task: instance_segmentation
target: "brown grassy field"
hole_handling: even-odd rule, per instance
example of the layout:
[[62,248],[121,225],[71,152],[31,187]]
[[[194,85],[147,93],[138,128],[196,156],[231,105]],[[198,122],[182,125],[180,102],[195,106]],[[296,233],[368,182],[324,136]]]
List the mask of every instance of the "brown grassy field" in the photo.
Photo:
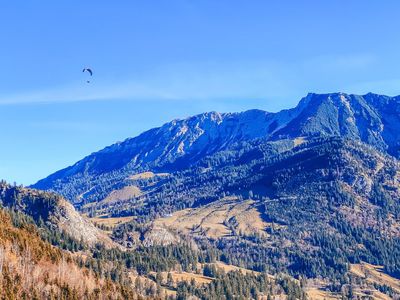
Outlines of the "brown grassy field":
[[130,221],[134,219],[135,218],[131,216],[127,217],[121,217],[109,218],[108,216],[104,215],[105,216],[100,216],[88,219],[92,222],[98,225],[104,225],[113,228],[118,225],[129,222]]
[[340,295],[332,293],[321,288],[321,287],[312,286],[305,289],[309,300],[334,300],[343,298]]
[[128,179],[132,180],[147,179],[152,178],[156,176],[160,176],[160,177],[164,176],[168,176],[170,174],[166,173],[160,173],[146,172],[142,172],[144,173],[140,173],[133,175],[129,176]]
[[[185,281],[190,282],[191,280],[195,280],[196,284],[209,284],[213,279],[213,278],[201,275],[201,274],[190,273],[186,272],[171,272],[172,277],[175,283],[176,282],[180,282]],[[167,278],[168,272],[162,272],[162,275],[165,280]]]
[[185,232],[189,232],[198,233],[203,232],[207,237],[216,239],[217,238],[231,235],[232,231],[226,224],[233,219],[235,223],[234,227],[237,232],[249,235],[255,233],[266,235],[265,228],[269,225],[261,219],[261,214],[254,205],[254,200],[238,201],[236,197],[228,197],[205,206],[194,209],[187,209],[176,212],[170,216],[156,220],[155,224],[172,228]]
[[307,140],[303,137],[297,137],[299,138],[295,138],[294,141],[294,146],[298,146],[306,142]]
[[[243,268],[232,265],[229,265],[223,262],[219,261],[217,261],[214,265],[218,268],[223,270],[223,271],[227,273],[231,271],[241,271],[243,274],[252,273],[257,275],[262,273],[258,272]],[[273,278],[273,276],[269,276],[272,278]]]
[[[372,287],[372,284],[377,283],[377,284],[390,286],[394,290],[400,294],[400,280],[392,277],[387,274],[383,273],[381,266],[377,266],[365,263],[355,264],[351,265],[350,272],[351,274],[366,280],[368,284],[364,284],[354,287],[354,293],[361,299],[366,299],[387,300],[391,299],[389,296],[382,293]],[[306,289],[309,299],[314,300],[321,300],[325,299],[330,300],[337,299],[341,299],[340,295],[329,292],[324,289],[326,283],[315,280],[308,283],[308,287]]]
[[350,272],[356,275],[365,279],[371,283],[376,283],[389,286],[398,293],[400,293],[400,280],[392,277],[390,275],[383,273],[381,266],[372,265],[367,263],[363,263],[359,264],[355,264],[351,265]]
[[101,204],[105,204],[105,203],[109,204],[114,203],[118,201],[125,201],[130,199],[141,195],[141,192],[139,188],[135,186],[126,186],[121,189],[112,191],[106,198],[99,202]]
[[310,300],[329,300],[342,299],[340,298],[342,297],[333,295],[329,292],[320,290],[316,288],[312,288],[307,290],[307,294]]

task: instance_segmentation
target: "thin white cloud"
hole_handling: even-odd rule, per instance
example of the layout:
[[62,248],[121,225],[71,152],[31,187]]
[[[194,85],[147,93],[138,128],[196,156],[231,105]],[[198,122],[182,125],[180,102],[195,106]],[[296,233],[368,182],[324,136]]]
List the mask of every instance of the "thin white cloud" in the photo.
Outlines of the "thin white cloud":
[[88,84],[77,82],[66,86],[6,95],[0,95],[0,104],[46,103],[119,99],[139,100],[152,99],[197,100],[215,98],[231,98],[235,99],[289,97],[299,92],[303,93],[330,85],[335,88],[344,86],[342,78],[346,72],[353,73],[364,71],[372,66],[377,61],[373,56],[365,54],[350,56],[323,56],[304,61],[297,62],[239,61],[234,63],[222,62],[181,63],[161,66],[158,70],[150,70],[147,74],[134,74],[130,79],[123,82],[108,82],[101,78],[94,78],[92,83]]
[[133,83],[106,86],[94,83],[90,85],[78,84],[58,88],[44,89],[40,91],[33,91],[21,93],[0,96],[0,104],[13,104],[36,103],[72,102],[81,101],[88,101],[110,99],[116,99],[128,97],[140,98],[155,97],[163,98],[167,96],[153,91],[147,90],[145,88],[137,86]]

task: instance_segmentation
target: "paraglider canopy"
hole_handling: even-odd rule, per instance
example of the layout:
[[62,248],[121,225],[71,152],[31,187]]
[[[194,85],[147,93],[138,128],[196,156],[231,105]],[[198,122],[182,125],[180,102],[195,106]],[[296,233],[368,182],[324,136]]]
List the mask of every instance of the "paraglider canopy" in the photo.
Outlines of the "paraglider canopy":
[[83,72],[87,71],[90,75],[91,77],[93,75],[93,71],[89,68],[84,68],[82,72]]
[[[83,72],[88,72],[90,75],[91,77],[93,74],[93,72],[91,68],[84,68],[82,72],[85,73]],[[85,82],[90,83],[90,81],[88,80]]]

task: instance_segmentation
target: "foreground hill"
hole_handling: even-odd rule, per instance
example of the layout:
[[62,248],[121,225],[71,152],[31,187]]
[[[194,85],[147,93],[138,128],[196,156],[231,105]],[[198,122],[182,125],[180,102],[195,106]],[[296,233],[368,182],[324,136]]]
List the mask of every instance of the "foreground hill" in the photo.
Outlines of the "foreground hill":
[[29,218],[20,213],[0,209],[0,299],[99,299],[99,297],[111,299],[136,299],[137,295],[133,289],[108,279],[90,269],[79,264],[72,253],[53,246],[42,239],[37,227],[29,221]]
[[54,232],[58,232],[60,235],[65,234],[89,246],[94,246],[97,244],[104,244],[108,246],[112,245],[111,240],[103,233],[99,230],[90,222],[80,215],[70,203],[58,195],[51,193],[10,185],[2,181],[0,184],[0,202],[1,206],[23,213],[31,217],[38,225]]

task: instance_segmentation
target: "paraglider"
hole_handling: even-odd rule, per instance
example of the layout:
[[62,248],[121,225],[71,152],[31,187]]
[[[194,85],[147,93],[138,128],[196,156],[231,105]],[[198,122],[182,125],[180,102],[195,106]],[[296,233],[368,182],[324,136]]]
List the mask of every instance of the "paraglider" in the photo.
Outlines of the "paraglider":
[[[83,72],[88,72],[90,75],[91,77],[93,75],[93,71],[89,68],[84,68],[82,72],[85,73]],[[90,80],[85,81],[88,83],[90,83]]]

